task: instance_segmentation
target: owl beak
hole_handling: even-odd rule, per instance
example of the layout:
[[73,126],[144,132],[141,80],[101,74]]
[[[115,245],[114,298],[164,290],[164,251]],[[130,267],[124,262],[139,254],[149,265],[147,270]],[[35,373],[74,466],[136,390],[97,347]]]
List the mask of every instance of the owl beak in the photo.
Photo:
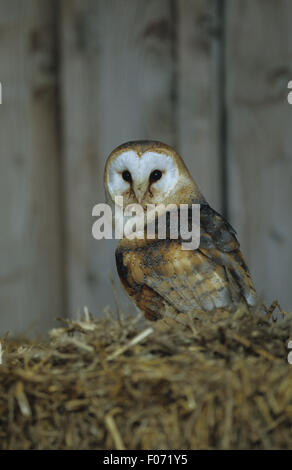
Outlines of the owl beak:
[[144,198],[148,188],[148,184],[146,182],[146,184],[141,183],[139,184],[133,184],[133,189],[136,199],[140,205]]

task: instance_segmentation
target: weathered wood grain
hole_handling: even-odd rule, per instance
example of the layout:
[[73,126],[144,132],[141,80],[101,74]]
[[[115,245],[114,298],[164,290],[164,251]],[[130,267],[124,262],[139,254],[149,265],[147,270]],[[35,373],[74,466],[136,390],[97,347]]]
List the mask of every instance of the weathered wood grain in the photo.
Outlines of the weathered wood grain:
[[0,334],[9,329],[12,334],[45,330],[52,325],[53,319],[62,313],[62,274],[60,242],[60,235],[59,154],[56,124],[56,86],[55,63],[54,10],[55,3],[44,0],[10,0],[10,2],[0,1],[0,78],[2,85],[2,103],[0,107],[0,208],[1,212],[0,249]]
[[106,157],[116,145],[131,139],[158,139],[176,147],[211,205],[219,211],[227,204],[231,222],[235,227],[259,292],[264,293],[268,302],[277,297],[285,310],[292,308],[290,269],[292,260],[291,239],[292,109],[287,100],[288,84],[292,79],[292,37],[291,32],[292,2],[288,0],[135,0],[0,0],[0,81],[2,85],[2,102],[0,109],[0,332],[10,328],[12,332],[47,330],[55,317],[68,313],[73,314],[85,305],[98,315],[106,304],[113,303],[110,275],[116,272],[114,258],[115,242],[95,241],[90,233],[94,219],[91,214],[94,204],[104,201],[103,170]]
[[212,0],[178,0],[177,5],[176,45],[177,73],[177,136],[179,149],[193,176],[211,205],[218,210],[222,209],[220,142],[219,110],[220,94],[218,78],[219,77],[220,57],[218,53],[220,42],[216,2]]
[[91,1],[77,0],[63,0],[62,5],[62,92],[63,100],[62,109],[64,136],[66,204],[66,241],[68,309],[73,314],[85,304],[95,313],[100,312],[106,304],[110,303],[112,297],[109,274],[116,271],[114,264],[114,243],[107,241],[94,241],[91,234],[92,219],[91,212],[94,204],[104,201],[103,174],[105,160],[114,147],[125,141],[139,139],[157,139],[173,145],[175,127],[172,94],[173,88],[172,29],[171,2],[167,0],[156,1],[108,0]]
[[292,2],[288,0],[280,0],[276,2],[272,0],[226,0],[226,77],[228,130],[229,203],[232,223],[238,231],[242,246],[259,292],[263,292],[269,302],[277,297],[284,309],[292,308],[291,270],[292,260],[291,240],[292,226],[291,208],[292,194],[291,176],[292,172],[292,110],[287,101],[287,85],[292,75],[292,37],[291,32]]

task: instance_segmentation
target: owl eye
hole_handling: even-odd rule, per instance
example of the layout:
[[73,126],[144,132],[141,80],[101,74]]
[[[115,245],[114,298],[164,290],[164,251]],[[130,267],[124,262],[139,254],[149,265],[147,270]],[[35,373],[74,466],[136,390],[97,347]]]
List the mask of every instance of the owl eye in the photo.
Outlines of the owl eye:
[[154,182],[158,181],[162,176],[162,172],[159,170],[158,169],[154,170],[150,175],[150,179],[149,177],[151,183]]
[[127,170],[125,170],[122,172],[122,176],[125,181],[131,183],[132,181],[131,173]]

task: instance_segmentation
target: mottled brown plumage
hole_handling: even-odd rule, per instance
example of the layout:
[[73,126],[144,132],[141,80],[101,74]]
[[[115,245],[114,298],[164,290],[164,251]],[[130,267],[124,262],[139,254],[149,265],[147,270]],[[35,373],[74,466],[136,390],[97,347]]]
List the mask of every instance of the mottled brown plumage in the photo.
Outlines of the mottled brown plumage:
[[[181,159],[175,151],[164,144],[147,142],[122,145],[112,153],[107,162],[105,174],[105,183],[107,196],[112,201],[115,194],[124,195],[128,204],[139,201],[145,208],[147,203],[181,204],[186,203],[190,206],[195,203],[200,203],[200,247],[196,250],[182,250],[182,238],[161,240],[147,240],[146,235],[144,240],[129,240],[125,238],[120,241],[116,253],[116,260],[118,273],[125,290],[150,321],[179,314],[191,314],[196,316],[220,310],[225,311],[235,311],[240,303],[253,307],[256,302],[256,293],[249,272],[242,256],[234,230],[226,220],[209,206],[197,187]],[[118,179],[109,174],[109,169],[115,160],[122,154],[129,151],[134,153],[126,153],[117,163],[120,172],[124,168],[133,173],[129,187],[122,184],[120,189]],[[154,168],[166,173],[164,185],[149,185],[150,175]],[[136,194],[135,188],[143,188],[141,194]],[[168,180],[167,172],[172,172]],[[163,155],[165,155],[166,163],[164,164]],[[115,163],[111,172],[115,171]]]

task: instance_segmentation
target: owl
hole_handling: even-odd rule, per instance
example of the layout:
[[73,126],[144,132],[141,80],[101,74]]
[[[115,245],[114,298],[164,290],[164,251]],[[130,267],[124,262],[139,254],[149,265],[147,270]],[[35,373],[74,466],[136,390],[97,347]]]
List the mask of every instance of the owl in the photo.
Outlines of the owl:
[[198,249],[182,250],[182,239],[180,235],[175,239],[168,236],[164,239],[157,238],[148,239],[145,225],[145,237],[130,239],[125,237],[120,240],[115,253],[118,275],[125,290],[148,320],[154,321],[170,317],[175,318],[192,315],[196,316],[221,312],[234,312],[240,304],[250,308],[256,305],[256,292],[233,228],[220,214],[210,207],[192,178],[182,159],[174,149],[167,145],[156,141],[136,141],[123,144],[116,148],[107,159],[104,175],[106,198],[111,205],[117,196],[122,196],[124,205],[140,204],[145,212],[149,204],[174,204],[178,207],[182,204],[187,204],[189,208],[194,204],[200,204],[200,243]]

